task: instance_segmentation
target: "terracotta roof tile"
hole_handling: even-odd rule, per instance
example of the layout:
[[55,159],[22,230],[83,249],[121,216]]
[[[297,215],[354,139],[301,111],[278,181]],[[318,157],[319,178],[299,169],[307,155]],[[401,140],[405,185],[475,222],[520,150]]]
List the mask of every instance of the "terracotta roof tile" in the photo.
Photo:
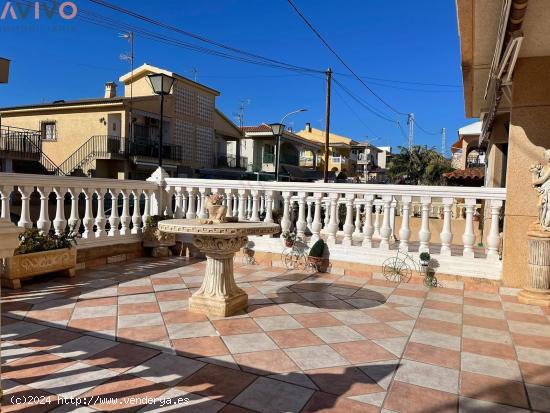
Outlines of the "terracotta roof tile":
[[443,174],[446,179],[463,180],[484,180],[484,167],[475,167],[477,168],[458,169],[452,172],[447,173]]

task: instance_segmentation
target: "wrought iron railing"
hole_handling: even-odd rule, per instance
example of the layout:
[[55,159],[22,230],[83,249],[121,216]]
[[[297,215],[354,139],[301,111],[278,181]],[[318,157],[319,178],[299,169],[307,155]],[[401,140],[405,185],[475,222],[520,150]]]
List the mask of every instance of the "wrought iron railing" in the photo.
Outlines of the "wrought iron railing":
[[64,174],[69,175],[79,169],[83,170],[91,162],[99,158],[108,158],[114,156],[123,156],[125,152],[124,143],[122,138],[118,136],[102,135],[97,135],[90,138],[72,153],[60,166],[60,168]]
[[[159,154],[159,147],[157,142],[146,139],[129,139],[126,148],[128,156],[140,156],[145,157],[158,158]],[[165,159],[180,162],[183,157],[183,151],[181,146],[170,144],[163,144],[162,155],[163,159]]]

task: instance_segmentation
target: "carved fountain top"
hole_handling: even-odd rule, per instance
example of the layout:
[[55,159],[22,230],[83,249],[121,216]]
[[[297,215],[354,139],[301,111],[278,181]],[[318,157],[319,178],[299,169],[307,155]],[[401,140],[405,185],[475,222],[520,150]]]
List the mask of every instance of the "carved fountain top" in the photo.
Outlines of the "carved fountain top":
[[171,233],[179,233],[199,235],[206,235],[224,238],[229,238],[253,235],[267,235],[276,233],[280,230],[280,226],[274,223],[254,222],[238,222],[216,223],[210,223],[211,221],[200,219],[171,219],[158,222],[158,227],[160,231]]

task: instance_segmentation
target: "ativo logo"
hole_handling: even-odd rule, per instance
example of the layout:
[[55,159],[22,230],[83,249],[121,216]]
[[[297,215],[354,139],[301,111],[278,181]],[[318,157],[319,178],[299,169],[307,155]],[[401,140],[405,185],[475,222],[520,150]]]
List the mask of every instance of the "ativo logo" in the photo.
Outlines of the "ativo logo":
[[53,0],[46,2],[41,2],[37,1],[33,2],[29,1],[24,2],[14,1],[16,2],[6,1],[1,10],[0,20],[9,20],[30,19],[39,20],[42,18],[52,19],[56,15],[60,16],[62,19],[69,20],[73,19],[77,16],[78,9],[75,3],[71,1],[58,2]]

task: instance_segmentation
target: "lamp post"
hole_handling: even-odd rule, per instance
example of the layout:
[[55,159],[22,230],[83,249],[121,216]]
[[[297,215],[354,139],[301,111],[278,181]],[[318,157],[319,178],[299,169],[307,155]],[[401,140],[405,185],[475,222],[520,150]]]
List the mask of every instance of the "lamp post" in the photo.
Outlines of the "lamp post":
[[275,164],[275,181],[279,182],[279,176],[280,154],[280,140],[286,126],[283,123],[286,118],[294,114],[307,111],[304,107],[300,109],[296,110],[288,113],[282,117],[280,123],[275,123],[269,124],[272,130],[273,135],[276,137],[276,143]]
[[175,80],[174,78],[165,74],[159,73],[155,73],[147,75],[148,78],[154,93],[160,96],[160,125],[159,148],[159,159],[158,161],[159,167],[162,167],[163,135],[163,116],[164,96],[169,94]]

